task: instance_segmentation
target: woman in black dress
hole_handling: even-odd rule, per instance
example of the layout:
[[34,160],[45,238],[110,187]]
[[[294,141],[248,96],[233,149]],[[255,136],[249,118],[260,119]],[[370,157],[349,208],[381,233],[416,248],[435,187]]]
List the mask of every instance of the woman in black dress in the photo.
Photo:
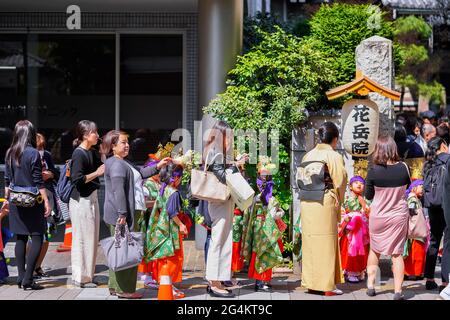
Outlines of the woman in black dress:
[[[21,120],[16,125],[14,130],[12,143],[6,154],[5,165],[6,163],[5,182],[5,198],[9,199],[11,184],[22,187],[37,187],[43,200],[41,203],[37,203],[32,207],[18,207],[6,201],[3,206],[9,208],[9,222],[11,231],[17,235],[17,240],[15,248],[15,253],[18,269],[18,277],[17,281],[18,287],[27,290],[39,290],[45,288],[33,282],[33,274],[41,249],[46,228],[46,218],[50,213],[50,208],[42,175],[42,167],[40,154],[36,148],[36,132],[32,123],[27,120]],[[31,237],[31,248],[26,256],[26,247],[29,237]]]

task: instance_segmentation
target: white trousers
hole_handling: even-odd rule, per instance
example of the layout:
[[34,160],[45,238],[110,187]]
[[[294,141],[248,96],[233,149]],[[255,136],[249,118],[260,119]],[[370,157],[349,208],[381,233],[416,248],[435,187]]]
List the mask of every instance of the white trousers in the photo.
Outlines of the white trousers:
[[70,199],[69,207],[72,224],[72,248],[71,253],[72,279],[79,283],[85,283],[92,282],[94,276],[99,239],[100,216],[97,191],[95,191],[87,198],[80,197],[79,200]]
[[208,251],[206,270],[206,279],[210,281],[226,281],[231,280],[232,244],[232,228],[233,218],[234,202],[230,199],[223,203],[208,203],[209,214],[212,220],[211,239]]

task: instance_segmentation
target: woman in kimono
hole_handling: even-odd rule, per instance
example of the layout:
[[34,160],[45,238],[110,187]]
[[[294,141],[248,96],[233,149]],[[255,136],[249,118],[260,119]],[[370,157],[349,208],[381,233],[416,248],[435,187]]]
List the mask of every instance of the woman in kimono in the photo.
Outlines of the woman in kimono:
[[[322,292],[326,295],[342,295],[342,291],[336,288],[336,284],[344,282],[341,267],[338,240],[338,224],[341,220],[340,213],[340,207],[344,200],[347,180],[347,176],[344,165],[343,157],[335,151],[339,137],[339,131],[336,125],[330,122],[325,122],[318,130],[320,143],[303,157],[302,162],[297,172],[297,180],[299,184],[301,204],[300,214],[302,233],[302,286],[308,289],[309,293]],[[321,190],[303,187],[321,180]]]
[[285,212],[280,208],[276,199],[272,194],[274,182],[272,180],[272,173],[275,168],[272,164],[261,162],[258,165],[258,172],[257,185],[260,192],[254,199],[252,207],[247,211],[244,219],[243,244],[243,254],[244,258],[249,264],[248,277],[256,280],[255,287],[255,291],[267,292],[271,292],[271,287],[270,282],[272,278],[272,271],[274,267],[283,262],[281,237],[284,230],[278,227],[284,225],[281,219]]

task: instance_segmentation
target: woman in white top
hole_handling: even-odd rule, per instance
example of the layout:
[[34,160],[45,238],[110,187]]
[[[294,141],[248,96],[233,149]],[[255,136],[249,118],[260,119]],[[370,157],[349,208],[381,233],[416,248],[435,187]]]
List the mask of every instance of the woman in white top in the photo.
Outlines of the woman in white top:
[[[107,133],[103,139],[101,147],[101,153],[107,158],[105,162],[105,191],[104,220],[109,226],[112,236],[114,233],[116,224],[128,225],[131,231],[137,228],[136,218],[146,209],[143,187],[143,180],[158,173],[160,169],[170,161],[170,158],[166,158],[161,161],[155,166],[143,168],[137,168],[125,159],[128,155],[129,151],[128,135],[124,132],[116,130],[112,130]],[[138,266],[117,272],[110,271],[108,284],[111,295],[116,295],[120,298],[135,299],[142,298],[142,294],[136,293],[137,269]]]

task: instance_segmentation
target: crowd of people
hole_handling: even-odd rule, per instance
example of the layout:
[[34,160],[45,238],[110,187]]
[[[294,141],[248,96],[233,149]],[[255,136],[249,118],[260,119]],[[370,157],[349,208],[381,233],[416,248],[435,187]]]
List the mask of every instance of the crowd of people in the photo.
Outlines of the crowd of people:
[[[143,258],[140,264],[118,271],[110,270],[108,286],[111,295],[129,299],[143,298],[136,290],[137,281],[143,280],[146,287],[158,289],[163,270],[168,271],[173,284],[173,298],[182,298],[186,295],[178,288],[183,276],[183,241],[198,218],[207,231],[205,255],[207,291],[211,296],[228,298],[236,296],[231,289],[239,285],[233,274],[246,269],[248,277],[255,280],[255,291],[270,292],[273,268],[282,263],[284,250],[282,236],[287,227],[282,218],[285,214],[274,193],[273,171],[276,167],[268,157],[261,157],[257,166],[256,191],[251,207],[241,211],[231,197],[219,202],[189,199],[191,206],[195,205],[198,217],[191,217],[186,207],[185,194],[180,189],[184,171],[189,170],[188,156],[170,157],[170,151],[162,148],[150,156],[144,166],[136,166],[127,159],[130,149],[127,132],[111,130],[100,141],[96,124],[85,119],[77,124],[73,153],[66,172],[59,172],[45,148],[45,138],[37,133],[32,123],[23,119],[16,124],[11,145],[6,155],[5,200],[2,206],[0,220],[8,214],[10,231],[16,235],[15,256],[18,270],[17,285],[25,290],[45,289],[35,279],[48,276],[41,267],[55,223],[61,201],[56,188],[60,175],[68,175],[72,188],[68,204],[72,226],[72,244],[71,261],[73,285],[84,288],[98,287],[94,277],[99,240],[100,216],[98,192],[100,177],[104,176],[105,194],[103,219],[113,238],[119,232],[142,232],[144,240]],[[367,175],[349,177],[345,169],[343,157],[336,151],[339,141],[339,130],[335,124],[326,121],[318,130],[319,143],[304,156],[297,173],[301,201],[300,218],[293,227],[301,232],[302,285],[311,293],[329,296],[344,294],[336,285],[344,282],[357,283],[367,278],[367,295],[376,296],[375,285],[380,256],[391,256],[394,281],[394,300],[404,300],[402,288],[404,279],[425,280],[425,289],[442,291],[447,286],[450,269],[450,228],[450,167],[448,145],[450,139],[448,122],[427,113],[422,118],[400,115],[396,118],[394,138],[385,134],[378,138]],[[228,174],[240,173],[249,181],[245,168],[249,155],[234,156],[232,130],[226,122],[218,120],[205,144],[201,163],[224,185]],[[5,283],[8,275],[3,247],[8,234],[0,235],[0,284]],[[438,255],[442,256],[441,286],[434,281]],[[23,194],[33,195],[32,200]],[[441,239],[444,247],[440,252]]]

